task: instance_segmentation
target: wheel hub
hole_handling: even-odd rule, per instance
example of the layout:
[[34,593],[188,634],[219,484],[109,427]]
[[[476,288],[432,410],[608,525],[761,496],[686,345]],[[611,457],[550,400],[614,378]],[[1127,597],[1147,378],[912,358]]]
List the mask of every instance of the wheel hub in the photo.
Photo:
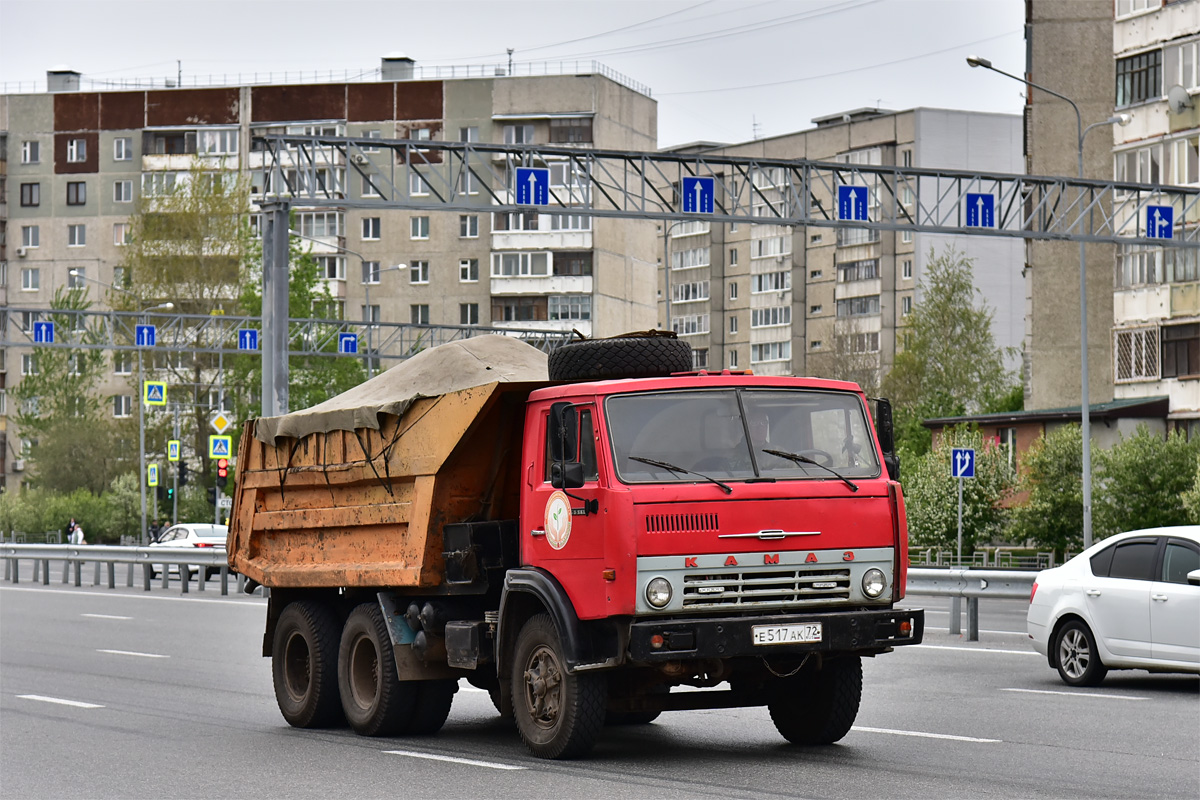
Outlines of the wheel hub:
[[541,727],[548,728],[556,724],[561,708],[562,674],[556,658],[549,648],[541,645],[530,655],[527,668],[524,672],[526,702],[532,719]]

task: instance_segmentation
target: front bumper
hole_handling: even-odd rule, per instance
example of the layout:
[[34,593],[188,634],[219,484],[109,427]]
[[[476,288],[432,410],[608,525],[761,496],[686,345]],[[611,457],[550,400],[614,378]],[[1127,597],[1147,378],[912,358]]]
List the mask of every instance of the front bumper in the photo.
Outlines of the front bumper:
[[[888,609],[764,615],[755,616],[655,619],[635,621],[630,626],[629,653],[634,662],[657,662],[695,658],[720,659],[788,653],[875,654],[896,646],[920,643],[923,637],[924,609]],[[813,622],[822,623],[822,641],[810,643],[756,645],[752,643],[752,627],[760,625],[778,626]],[[901,625],[905,621],[912,627],[909,635],[901,635]]]

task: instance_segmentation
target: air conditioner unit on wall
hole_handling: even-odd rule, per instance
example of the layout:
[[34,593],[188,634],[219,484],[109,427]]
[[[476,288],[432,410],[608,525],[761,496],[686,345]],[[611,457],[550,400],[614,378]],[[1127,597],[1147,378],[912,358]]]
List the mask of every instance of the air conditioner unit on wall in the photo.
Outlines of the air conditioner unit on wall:
[[25,463],[23,459],[17,459],[12,462],[12,472],[20,472],[24,471]]
[[360,165],[364,165],[370,162],[367,156],[363,154],[353,154],[351,158],[352,158],[353,163]]
[[18,257],[22,258],[26,257],[27,253],[27,247],[17,247],[16,252]]

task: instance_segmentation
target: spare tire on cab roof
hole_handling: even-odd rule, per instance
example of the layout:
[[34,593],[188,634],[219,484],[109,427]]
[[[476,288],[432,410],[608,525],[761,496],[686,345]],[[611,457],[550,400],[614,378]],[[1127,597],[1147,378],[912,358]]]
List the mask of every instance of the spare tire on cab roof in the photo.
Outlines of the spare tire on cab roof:
[[674,332],[648,331],[643,333],[631,333],[605,339],[572,341],[559,347],[550,353],[548,362],[549,378],[556,381],[575,381],[654,377],[693,370],[691,345],[677,339]]

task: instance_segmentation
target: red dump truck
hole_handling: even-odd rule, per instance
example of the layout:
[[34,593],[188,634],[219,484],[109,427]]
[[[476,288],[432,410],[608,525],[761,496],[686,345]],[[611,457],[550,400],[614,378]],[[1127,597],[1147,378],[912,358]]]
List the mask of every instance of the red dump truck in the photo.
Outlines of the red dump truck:
[[644,335],[572,343],[547,356],[509,337],[483,336],[433,348],[310,410],[248,422],[241,437],[228,548],[230,566],[270,590],[263,653],[271,659],[278,706],[291,726],[349,726],[366,736],[431,734],[442,728],[461,678],[487,691],[536,757],[565,758],[586,753],[605,724],[645,724],[664,711],[765,705],[780,734],[796,744],[831,744],[850,731],[863,690],[861,659],[922,641],[923,610],[901,609],[907,566],[907,531],[887,401],[876,401],[874,416],[858,386],[839,381],[692,370],[688,345],[669,336]]

